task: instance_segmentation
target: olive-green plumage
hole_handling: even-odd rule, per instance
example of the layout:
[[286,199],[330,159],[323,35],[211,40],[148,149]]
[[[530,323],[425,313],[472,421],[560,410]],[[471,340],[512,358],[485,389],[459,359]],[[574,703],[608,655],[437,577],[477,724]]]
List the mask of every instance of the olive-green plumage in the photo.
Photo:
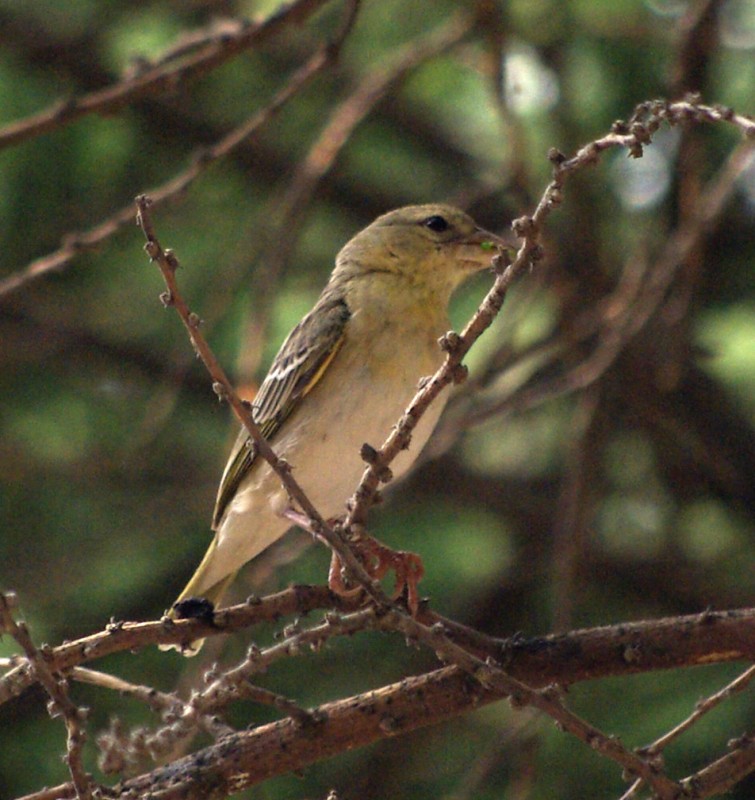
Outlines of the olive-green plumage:
[[[383,215],[348,242],[337,256],[335,269],[314,308],[293,329],[281,347],[253,403],[254,418],[279,455],[293,467],[295,477],[319,512],[326,518],[340,516],[363,471],[360,449],[365,442],[380,446],[412,398],[422,377],[432,374],[443,361],[437,339],[448,330],[447,309],[452,292],[469,275],[488,266],[502,240],[480,229],[467,214],[446,204],[404,207]],[[213,519],[214,538],[204,558],[178,600],[200,595],[217,604],[240,567],[285,533],[292,523],[283,515],[289,508],[289,497],[267,463],[257,455],[243,429],[235,444],[220,483]],[[410,448],[399,455],[391,466],[395,477],[406,471],[428,438],[446,402],[443,395],[433,403],[414,431]]]

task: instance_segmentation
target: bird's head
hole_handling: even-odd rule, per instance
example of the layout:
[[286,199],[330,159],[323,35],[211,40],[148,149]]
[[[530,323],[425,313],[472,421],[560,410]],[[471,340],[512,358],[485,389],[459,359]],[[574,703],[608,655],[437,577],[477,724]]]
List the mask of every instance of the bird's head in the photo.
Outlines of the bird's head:
[[385,275],[388,280],[395,278],[408,289],[415,288],[447,299],[456,287],[470,274],[489,267],[494,256],[508,245],[499,237],[479,227],[469,215],[457,208],[442,204],[430,204],[399,208],[381,216],[347,243],[338,255],[336,269],[350,278]]

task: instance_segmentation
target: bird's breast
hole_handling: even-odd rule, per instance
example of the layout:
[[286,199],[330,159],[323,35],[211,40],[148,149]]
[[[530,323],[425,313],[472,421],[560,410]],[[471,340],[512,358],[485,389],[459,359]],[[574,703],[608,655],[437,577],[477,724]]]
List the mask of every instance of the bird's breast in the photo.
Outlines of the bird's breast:
[[[418,390],[420,380],[434,372],[442,361],[442,354],[436,340],[435,331],[418,330],[387,318],[379,330],[367,319],[355,314],[350,321],[345,341],[337,356],[297,410],[291,416],[272,445],[292,465],[295,477],[324,516],[337,516],[344,513],[345,502],[357,486],[365,467],[359,451],[365,442],[378,449],[382,445]],[[445,403],[445,395],[441,395],[421,418],[413,434],[409,449],[401,452],[391,466],[395,477],[405,472],[418,455],[431,433]],[[404,333],[397,338],[397,324]]]

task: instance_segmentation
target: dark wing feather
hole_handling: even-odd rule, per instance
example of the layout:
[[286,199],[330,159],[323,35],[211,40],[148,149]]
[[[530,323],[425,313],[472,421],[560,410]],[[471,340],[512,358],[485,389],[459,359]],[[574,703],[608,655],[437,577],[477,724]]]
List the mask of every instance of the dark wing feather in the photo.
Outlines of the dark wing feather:
[[[329,294],[322,296],[316,305],[291,332],[281,347],[252,404],[252,415],[266,439],[271,440],[302,398],[317,384],[343,343],[350,312],[344,297]],[[217,527],[228,505],[258,456],[243,427],[234,445],[220,485],[213,517],[213,528]]]

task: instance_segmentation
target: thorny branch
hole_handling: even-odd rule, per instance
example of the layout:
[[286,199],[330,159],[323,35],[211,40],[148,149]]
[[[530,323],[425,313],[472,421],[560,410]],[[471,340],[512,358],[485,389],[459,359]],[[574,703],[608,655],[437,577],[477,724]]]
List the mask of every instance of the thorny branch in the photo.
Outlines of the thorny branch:
[[[744,691],[755,676],[755,666],[752,666],[720,690],[697,704],[695,710],[683,721],[650,744],[637,750],[641,755],[660,761],[659,757],[666,748],[694,725],[698,720],[735,694]],[[643,780],[638,778],[619,800],[630,800],[644,784]],[[715,791],[723,791],[738,781],[741,777],[738,770],[732,783],[725,787],[719,786]],[[694,781],[691,777],[682,781],[682,785],[692,786]],[[731,772],[727,777],[732,778]],[[755,759],[755,752],[751,758]],[[703,779],[699,777],[694,780]]]
[[[725,611],[612,626],[530,639],[500,639],[488,636],[438,614],[426,607],[419,608],[418,620],[427,627],[441,626],[446,638],[476,657],[504,662],[510,674],[533,685],[570,684],[599,677],[755,658],[755,610]],[[339,614],[348,615],[359,610],[357,601],[338,597],[322,586],[297,586],[264,598],[250,598],[248,602],[222,609],[215,614],[211,623],[201,619],[112,623],[103,631],[51,649],[46,660],[53,671],[67,674],[70,670],[117,652],[134,651],[151,645],[177,642],[241,631],[291,615],[302,616],[317,610],[327,610],[331,621]],[[0,706],[20,695],[38,680],[27,659],[15,657],[6,664],[10,669],[0,680]],[[575,652],[581,653],[584,663],[569,656]]]

